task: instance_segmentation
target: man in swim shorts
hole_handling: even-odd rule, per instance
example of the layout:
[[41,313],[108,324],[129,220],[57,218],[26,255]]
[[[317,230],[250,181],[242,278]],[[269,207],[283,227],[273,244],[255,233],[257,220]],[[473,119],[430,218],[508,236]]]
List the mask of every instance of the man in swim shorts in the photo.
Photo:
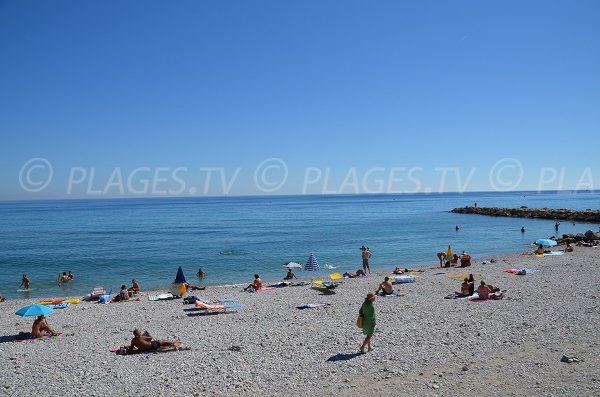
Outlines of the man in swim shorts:
[[143,333],[137,328],[133,331],[134,337],[131,342],[130,351],[135,351],[136,349],[140,351],[166,351],[171,350],[174,348],[176,349],[180,346],[180,342],[178,338],[172,341],[164,340],[154,340],[151,336],[142,334]]
[[394,292],[392,283],[389,277],[386,276],[384,280],[379,286],[379,287],[376,292],[377,295],[381,290],[382,295],[390,295]]
[[362,251],[362,263],[363,269],[366,273],[368,271],[370,274],[369,258],[371,257],[371,253],[369,249],[367,248],[363,250]]

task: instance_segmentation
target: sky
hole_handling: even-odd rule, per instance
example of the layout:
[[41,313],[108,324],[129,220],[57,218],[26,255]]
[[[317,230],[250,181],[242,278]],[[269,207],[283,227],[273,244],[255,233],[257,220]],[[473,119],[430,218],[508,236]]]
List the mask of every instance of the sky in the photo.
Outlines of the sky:
[[0,1],[0,200],[74,198],[282,194],[391,193],[580,189],[600,189],[599,131],[600,117],[600,1],[371,1],[96,1]]

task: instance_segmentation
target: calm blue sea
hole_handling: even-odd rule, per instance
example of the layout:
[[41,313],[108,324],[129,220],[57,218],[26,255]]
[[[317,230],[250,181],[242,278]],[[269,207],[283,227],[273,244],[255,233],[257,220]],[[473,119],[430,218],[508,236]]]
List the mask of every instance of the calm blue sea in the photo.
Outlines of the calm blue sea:
[[[341,271],[355,271],[361,264],[359,247],[364,244],[371,248],[373,269],[389,269],[396,265],[409,266],[436,263],[435,253],[451,245],[455,251],[468,250],[474,257],[530,249],[527,245],[535,239],[555,235],[554,222],[550,220],[531,220],[452,214],[448,210],[467,205],[509,207],[599,209],[600,193],[531,192],[492,193],[257,197],[116,199],[86,200],[0,202],[0,292],[8,297],[61,297],[88,293],[95,284],[117,291],[121,284],[130,284],[131,278],[137,278],[145,289],[167,287],[174,278],[178,265],[182,267],[189,281],[206,285],[250,282],[256,272],[268,281],[280,280],[285,273],[282,264],[288,261],[305,262],[310,253],[314,253],[321,265],[331,264]],[[576,233],[591,229],[598,230],[598,225],[562,223],[559,233]],[[61,287],[56,284],[57,273],[70,270],[74,272],[76,280]],[[29,275],[33,290],[27,293],[17,292],[22,272]],[[201,266],[209,275],[201,282],[194,275]],[[520,233],[521,226],[526,226],[526,233]],[[332,271],[322,270],[323,276]]]

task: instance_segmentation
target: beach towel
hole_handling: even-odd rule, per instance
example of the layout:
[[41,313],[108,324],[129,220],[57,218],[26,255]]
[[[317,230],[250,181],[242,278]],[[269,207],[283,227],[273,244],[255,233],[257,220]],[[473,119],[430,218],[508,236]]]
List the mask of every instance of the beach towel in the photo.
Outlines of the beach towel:
[[69,302],[62,302],[58,304],[57,304],[50,306],[54,309],[63,309],[67,308],[70,304]]
[[557,256],[564,255],[564,251],[550,251],[552,252],[547,252],[543,255],[546,256]]
[[496,293],[491,293],[487,299],[481,298],[480,298],[478,294],[475,293],[473,296],[467,298],[468,301],[474,302],[478,302],[492,300],[498,300],[503,299],[504,296],[502,292],[494,292]]
[[463,300],[467,300],[465,299],[476,297],[478,298],[478,294],[476,293],[470,296],[462,296],[455,293],[453,293],[444,297],[444,299]]
[[526,273],[533,273],[542,271],[540,269],[524,268],[515,268],[511,269],[507,269],[502,271],[513,274],[518,274],[523,272],[524,271]]
[[43,337],[39,338],[32,337],[30,333],[30,337],[23,339],[18,339],[14,341],[16,342],[20,342],[29,343],[39,341],[43,341],[53,339],[57,339],[62,337],[64,333],[59,333],[59,334],[55,336],[45,335]]
[[400,283],[411,283],[416,281],[415,277],[407,276],[395,276],[394,278],[394,282],[397,284]]
[[109,351],[117,354],[118,355],[123,355],[144,354],[148,354],[163,353],[175,351],[187,351],[192,349],[189,347],[171,347],[167,349],[160,349],[145,351],[135,350],[131,351],[130,346],[121,346],[123,347],[109,349]]
[[[447,274],[446,277],[448,277],[448,278],[461,281],[465,279],[465,278],[469,278],[469,275],[472,273],[457,273],[455,274]],[[481,274],[473,274],[475,280],[476,279],[480,279],[482,278]]]
[[329,306],[332,304],[328,303],[318,303],[314,304],[302,304],[297,306],[298,310],[299,309],[316,308]]
[[166,293],[166,294],[153,295],[149,295],[148,298],[149,302],[150,301],[168,300],[175,299],[175,297],[174,295],[170,293]]

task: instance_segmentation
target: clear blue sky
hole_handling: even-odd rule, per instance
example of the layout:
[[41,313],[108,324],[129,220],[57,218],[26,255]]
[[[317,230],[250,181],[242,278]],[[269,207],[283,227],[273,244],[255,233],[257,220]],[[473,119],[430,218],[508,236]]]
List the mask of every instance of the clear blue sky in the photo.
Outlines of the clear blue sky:
[[[91,168],[95,168],[94,190],[103,190],[117,166],[125,179],[138,167],[150,168],[133,176],[132,180],[167,166],[165,186],[180,186],[171,176],[176,167],[188,168],[177,175],[186,182],[182,194],[223,194],[215,173],[206,190],[202,167],[222,167],[229,182],[239,167],[240,171],[227,194],[264,194],[252,180],[257,165],[267,158],[281,158],[288,167],[288,180],[272,194],[302,193],[306,173],[317,180],[316,171],[306,171],[307,167],[330,168],[329,185],[323,190],[323,177],[309,186],[307,193],[330,191],[353,193],[352,168],[361,184],[373,186],[378,178],[388,184],[392,167],[419,168],[411,175],[420,182],[407,183],[406,171],[396,173],[405,180],[394,184],[395,191],[457,191],[462,187],[447,181],[441,188],[441,167],[458,167],[463,182],[475,170],[465,190],[492,190],[489,174],[497,162],[510,157],[522,164],[522,181],[514,189],[600,188],[599,132],[600,125],[600,2],[596,1],[341,1],[59,1],[0,1],[0,199],[35,199],[85,196]],[[22,188],[18,175],[26,162],[39,156],[52,163],[53,179],[44,190],[30,193]],[[116,179],[104,196],[133,194],[128,188],[121,193]],[[508,187],[517,178],[509,168],[499,179]],[[43,169],[30,172],[30,180],[43,180]],[[276,183],[278,170],[269,170],[265,180]],[[565,173],[562,183],[545,166]],[[66,192],[70,176],[85,181],[71,184],[71,193]],[[339,191],[345,178],[349,189]],[[372,167],[382,168],[365,176]]]

